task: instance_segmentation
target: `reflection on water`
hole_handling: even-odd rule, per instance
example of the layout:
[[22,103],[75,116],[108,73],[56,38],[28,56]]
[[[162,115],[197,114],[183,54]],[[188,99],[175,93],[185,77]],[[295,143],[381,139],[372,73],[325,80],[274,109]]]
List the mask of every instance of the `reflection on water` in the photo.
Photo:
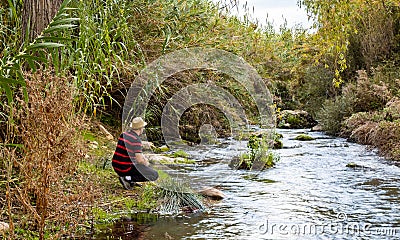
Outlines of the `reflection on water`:
[[[279,130],[283,135],[284,149],[276,150],[282,158],[274,168],[260,172],[250,172],[242,170],[231,170],[228,166],[230,159],[246,148],[246,143],[227,139],[221,146],[184,149],[199,162],[193,165],[186,166],[183,174],[177,174],[190,183],[197,190],[203,186],[216,186],[224,192],[227,198],[213,206],[209,212],[199,215],[188,215],[176,217],[152,217],[149,221],[141,222],[135,216],[114,226],[119,232],[115,236],[125,236],[129,231],[120,230],[130,226],[140,234],[136,238],[145,239],[305,239],[400,239],[400,200],[399,196],[400,182],[400,168],[396,164],[378,157],[375,152],[367,150],[365,146],[347,142],[343,139],[329,137],[319,132],[306,132],[317,140],[306,142],[300,142],[292,139],[298,134],[306,130]],[[346,166],[350,161],[363,166],[363,169],[353,169]],[[170,174],[179,173],[180,169],[176,167]],[[105,237],[107,233],[97,235],[98,239]]]

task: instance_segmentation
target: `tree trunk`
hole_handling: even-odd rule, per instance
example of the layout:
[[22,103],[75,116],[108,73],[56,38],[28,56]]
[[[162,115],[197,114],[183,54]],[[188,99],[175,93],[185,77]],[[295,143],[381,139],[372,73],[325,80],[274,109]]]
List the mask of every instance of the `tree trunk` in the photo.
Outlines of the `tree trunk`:
[[38,36],[48,25],[57,12],[63,0],[24,0],[23,10],[22,17],[22,33],[23,41],[27,40],[30,42]]

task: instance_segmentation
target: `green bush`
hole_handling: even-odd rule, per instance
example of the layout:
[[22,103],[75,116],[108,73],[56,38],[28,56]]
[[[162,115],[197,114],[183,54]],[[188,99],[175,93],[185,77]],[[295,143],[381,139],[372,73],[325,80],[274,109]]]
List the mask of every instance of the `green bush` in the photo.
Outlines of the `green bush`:
[[353,111],[353,98],[347,99],[343,96],[339,96],[332,100],[330,99],[325,101],[323,105],[321,110],[318,112],[317,117],[320,124],[323,130],[327,132],[328,134],[337,135],[340,133],[342,126],[342,122],[345,118],[350,116]]
[[259,138],[256,136],[251,136],[249,139],[248,145],[249,152],[241,154],[238,159],[234,159],[234,162],[230,165],[236,169],[259,170],[272,167],[280,160],[280,156],[270,150],[272,146],[270,146],[273,141],[265,138]]
[[343,122],[346,118],[350,117],[353,113],[362,112],[376,111],[384,109],[389,100],[393,98],[393,91],[390,90],[390,85],[380,80],[390,81],[384,78],[381,72],[377,72],[373,73],[372,77],[369,77],[366,72],[361,70],[356,73],[358,74],[356,83],[347,83],[343,88],[342,95],[336,97],[332,100],[326,100],[318,114],[318,119],[323,128],[323,130],[330,134],[336,135],[340,133],[344,126],[344,133],[348,132]]
[[314,66],[306,68],[304,78],[300,86],[294,89],[294,94],[301,104],[301,108],[310,113],[314,118],[320,109],[325,100],[336,90],[333,89],[332,80],[334,78],[334,74],[326,68],[322,66]]

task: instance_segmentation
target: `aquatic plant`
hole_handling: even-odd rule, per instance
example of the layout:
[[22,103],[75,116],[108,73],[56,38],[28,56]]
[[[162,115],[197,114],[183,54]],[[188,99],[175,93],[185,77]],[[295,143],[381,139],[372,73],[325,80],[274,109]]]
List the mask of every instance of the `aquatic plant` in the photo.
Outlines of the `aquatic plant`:
[[136,205],[138,209],[170,215],[177,214],[184,212],[189,212],[204,211],[207,209],[202,200],[202,196],[191,189],[191,187],[186,183],[173,178],[164,171],[159,170],[159,179],[156,183],[146,183],[141,193],[140,198]]
[[273,167],[280,159],[280,156],[274,152],[271,151],[271,149],[275,144],[273,139],[268,138],[264,136],[260,137],[254,135],[249,137],[249,141],[247,145],[249,151],[241,154],[238,158],[234,158],[231,163],[230,166],[235,169],[260,170]]
[[191,212],[198,211],[205,211],[207,208],[202,201],[201,196],[193,191],[188,184],[171,178],[167,178],[169,179],[164,179],[159,182],[157,187],[159,191],[159,206],[157,207],[157,211],[164,214],[177,214],[183,211],[187,211]]

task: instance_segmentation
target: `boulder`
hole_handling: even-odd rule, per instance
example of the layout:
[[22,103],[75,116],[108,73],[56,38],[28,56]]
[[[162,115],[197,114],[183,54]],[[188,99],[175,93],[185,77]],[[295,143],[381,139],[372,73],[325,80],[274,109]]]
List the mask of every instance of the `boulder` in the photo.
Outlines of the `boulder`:
[[273,149],[282,149],[283,147],[283,142],[281,140],[277,139],[275,139],[273,143]]
[[295,140],[302,141],[311,141],[316,139],[311,136],[306,134],[301,134],[297,136],[293,139]]
[[113,135],[103,126],[104,125],[98,124],[98,126],[101,131],[106,137],[107,140],[112,140],[114,139]]
[[318,124],[314,126],[311,128],[311,131],[315,132],[319,132],[323,131],[323,129],[322,125]]
[[146,141],[142,141],[142,146],[143,150],[150,150],[155,147],[153,143],[151,142]]
[[302,110],[284,110],[280,112],[280,113],[277,117],[277,128],[296,129],[311,128],[316,125],[317,125],[317,121],[315,121],[311,115],[307,112]]
[[192,164],[196,162],[193,160],[182,157],[171,157],[163,155],[157,154],[145,154],[146,157],[150,163],[155,164]]
[[204,197],[208,198],[212,200],[221,200],[226,197],[225,196],[222,191],[219,190],[215,188],[211,187],[206,187],[201,190],[197,192]]
[[244,157],[242,158],[238,156],[234,156],[228,165],[231,168],[237,170],[246,169],[244,170],[249,170],[251,166],[250,165],[250,160],[245,159]]
[[351,162],[347,164],[346,163],[346,167],[356,169],[360,169],[361,167],[361,169],[365,168],[365,167],[356,163],[352,162]]

